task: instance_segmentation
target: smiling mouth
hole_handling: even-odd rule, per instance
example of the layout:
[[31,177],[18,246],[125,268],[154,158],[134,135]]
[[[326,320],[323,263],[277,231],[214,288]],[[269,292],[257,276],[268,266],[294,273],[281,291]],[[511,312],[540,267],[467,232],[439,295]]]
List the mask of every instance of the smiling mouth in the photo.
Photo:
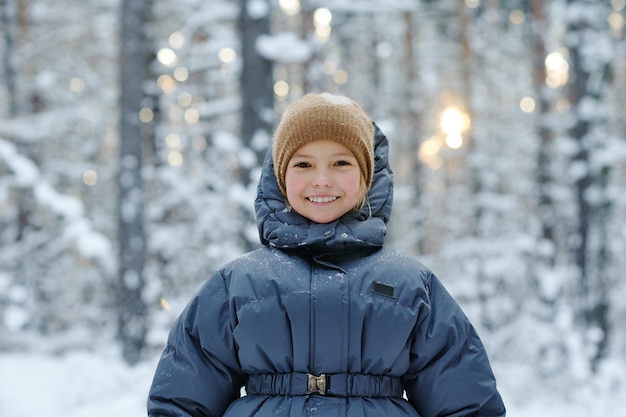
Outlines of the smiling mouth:
[[314,203],[327,203],[332,202],[338,199],[338,197],[330,196],[321,197],[311,196],[312,197],[307,197],[307,200]]

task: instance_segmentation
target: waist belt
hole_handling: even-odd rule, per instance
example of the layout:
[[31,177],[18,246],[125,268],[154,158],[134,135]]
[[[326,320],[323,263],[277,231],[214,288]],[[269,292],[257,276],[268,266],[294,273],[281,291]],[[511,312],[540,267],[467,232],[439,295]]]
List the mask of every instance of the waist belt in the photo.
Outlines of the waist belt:
[[317,376],[305,373],[294,372],[279,374],[253,374],[248,377],[246,388],[247,394],[256,395],[300,396],[314,394],[338,397],[395,397],[400,398],[402,394],[401,378],[395,377],[374,375],[341,373],[337,374],[322,374]]

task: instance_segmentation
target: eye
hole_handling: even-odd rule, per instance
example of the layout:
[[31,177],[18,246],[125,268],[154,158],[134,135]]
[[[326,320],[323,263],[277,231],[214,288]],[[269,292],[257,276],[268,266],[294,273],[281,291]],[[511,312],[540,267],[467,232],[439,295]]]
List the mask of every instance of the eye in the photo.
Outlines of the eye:
[[306,168],[311,166],[308,162],[300,161],[301,162],[296,162],[291,165],[295,168]]
[[340,160],[336,162],[335,161],[335,165],[340,166],[349,166],[353,163],[347,160]]

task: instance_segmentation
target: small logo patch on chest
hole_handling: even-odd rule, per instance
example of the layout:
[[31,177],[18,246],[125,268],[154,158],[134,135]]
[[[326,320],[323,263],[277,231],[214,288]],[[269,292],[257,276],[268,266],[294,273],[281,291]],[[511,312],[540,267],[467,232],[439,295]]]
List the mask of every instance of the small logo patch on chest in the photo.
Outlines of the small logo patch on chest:
[[395,299],[395,287],[390,285],[378,282],[373,282],[372,284],[371,291],[372,293]]

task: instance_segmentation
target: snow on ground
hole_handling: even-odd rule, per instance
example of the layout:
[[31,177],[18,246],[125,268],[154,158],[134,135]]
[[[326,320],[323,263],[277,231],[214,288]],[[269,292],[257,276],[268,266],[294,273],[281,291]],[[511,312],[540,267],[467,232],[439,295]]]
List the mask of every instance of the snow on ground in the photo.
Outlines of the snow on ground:
[[145,416],[147,394],[156,362],[146,362],[132,368],[127,367],[119,359],[81,352],[56,357],[33,354],[8,354],[0,355],[0,417],[109,417],[113,416],[134,417]]
[[[79,352],[58,356],[10,353],[0,355],[0,417],[109,417],[113,416],[134,417],[145,417],[146,397],[158,357],[131,368],[124,365],[117,357],[94,353]],[[510,417],[615,417],[623,415],[623,406],[626,402],[626,395],[617,393],[595,394],[568,401],[556,399],[548,393],[541,399],[519,399],[512,401],[506,390],[508,385],[505,379],[503,393]]]

